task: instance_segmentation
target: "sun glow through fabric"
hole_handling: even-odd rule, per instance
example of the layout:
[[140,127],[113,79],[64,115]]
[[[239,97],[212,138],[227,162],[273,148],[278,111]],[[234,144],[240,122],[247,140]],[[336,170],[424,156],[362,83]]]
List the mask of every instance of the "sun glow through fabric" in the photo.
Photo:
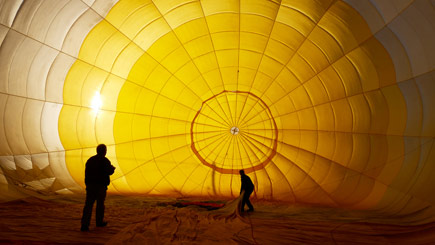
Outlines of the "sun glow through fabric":
[[235,197],[239,195],[240,181],[239,170],[244,168],[255,184],[254,198],[360,209],[374,209],[397,215],[420,212],[415,219],[434,217],[435,198],[430,187],[434,185],[435,157],[434,141],[435,133],[434,56],[435,28],[432,2],[424,0],[387,1],[331,0],[218,0],[152,0],[18,1],[0,3],[0,105],[3,125],[0,129],[0,189],[8,194],[13,188],[51,193],[82,192],[84,185],[84,164],[101,142],[108,146],[107,156],[117,168],[108,191],[116,193],[185,196]]

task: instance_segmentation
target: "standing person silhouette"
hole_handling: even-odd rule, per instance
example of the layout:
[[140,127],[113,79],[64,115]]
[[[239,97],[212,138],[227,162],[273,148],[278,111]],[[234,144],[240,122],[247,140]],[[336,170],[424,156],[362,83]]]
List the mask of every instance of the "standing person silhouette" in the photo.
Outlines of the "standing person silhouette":
[[250,178],[250,177],[245,174],[244,170],[240,170],[239,172],[241,176],[241,188],[240,193],[241,195],[244,190],[242,201],[241,204],[241,212],[244,212],[244,209],[245,203],[249,206],[248,212],[250,212],[254,211],[254,209],[249,199],[252,192],[253,192],[254,188],[254,186]]
[[104,221],[104,208],[105,210],[104,202],[105,200],[107,187],[110,183],[110,175],[114,174],[115,167],[111,163],[105,156],[107,151],[107,145],[101,144],[96,147],[97,154],[89,158],[86,163],[85,172],[86,195],[86,199],[85,204],[83,211],[83,215],[81,221],[81,231],[89,231],[89,226],[92,215],[92,211],[94,202],[97,201],[96,208],[96,227],[103,227],[107,225],[107,222]]

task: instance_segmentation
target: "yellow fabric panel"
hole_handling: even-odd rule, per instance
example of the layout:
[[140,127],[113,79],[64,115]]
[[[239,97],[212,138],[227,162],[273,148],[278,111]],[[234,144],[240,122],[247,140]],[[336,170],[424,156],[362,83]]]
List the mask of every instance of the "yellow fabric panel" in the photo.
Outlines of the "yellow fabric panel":
[[124,79],[128,77],[128,70],[130,70],[134,64],[138,57],[139,58],[143,53],[143,52],[140,48],[140,47],[134,44],[130,43],[123,49],[121,54],[120,54],[114,59],[114,63],[110,71],[112,74]]
[[166,20],[173,30],[174,29],[175,29],[179,26],[190,21],[190,20],[202,17],[203,15],[200,2],[198,1],[192,1],[194,2],[187,3],[176,8],[172,10],[166,14],[164,14]]
[[332,106],[328,103],[327,104],[323,104],[315,107],[316,116],[318,123],[318,130],[332,132],[330,131],[334,131],[334,115]]
[[199,19],[192,20],[176,28],[174,31],[181,43],[185,44],[186,43],[190,41],[192,41],[201,37],[207,36],[208,38],[208,27],[206,22],[204,18],[197,18]]
[[340,59],[332,65],[332,68],[336,71],[342,82],[346,92],[347,97],[348,96],[352,96],[356,94],[358,94],[362,92],[362,86],[359,75],[356,69],[348,58],[345,57]]
[[213,48],[212,39],[208,36],[205,36],[194,39],[185,44],[184,47],[188,53],[191,58],[194,59],[205,54],[210,53]]
[[319,26],[327,31],[340,45],[344,53],[347,53],[355,48],[369,37],[370,37],[370,31],[366,23],[362,17],[353,9],[348,7],[345,3],[341,1],[337,1],[332,5],[319,22]]
[[341,57],[343,56],[343,51],[340,45],[335,38],[328,33],[327,30],[320,28],[322,27],[316,26],[310,34],[308,38],[311,42],[321,50],[327,58],[330,63],[332,63],[336,61]]
[[[118,32],[116,32],[107,40],[105,40],[103,45],[99,51],[97,57],[96,56],[95,66],[99,67],[105,70],[110,71],[112,68],[117,57],[117,56],[120,52],[120,51],[124,50],[130,41],[122,34]],[[87,51],[82,51],[85,52]]]
[[265,55],[261,61],[261,62],[258,68],[258,72],[260,72],[264,74],[269,78],[274,79],[280,72],[283,68],[282,64],[275,60],[277,59],[269,58],[271,57]]
[[302,86],[300,86],[293,90],[290,94],[290,96],[297,110],[306,108],[312,106],[312,103],[308,93],[307,92],[306,88]]
[[241,34],[244,33],[255,33],[261,35],[265,37],[269,36],[272,30],[274,23],[271,19],[265,17],[252,14],[247,14],[249,15],[241,15],[240,18],[240,30]]
[[353,65],[357,71],[360,77],[362,88],[364,92],[370,91],[379,88],[380,84],[379,83],[379,77],[375,66],[363,51],[361,48],[357,48],[345,56],[350,60]]
[[83,174],[85,170],[85,162],[87,159],[84,160],[82,157],[83,151],[82,149],[77,149],[75,150],[71,150],[65,151],[65,158],[66,158],[68,162],[67,166],[69,172],[73,178],[77,183],[83,187],[84,186],[84,174]]
[[177,38],[174,33],[170,32],[168,33],[163,36],[147,50],[147,53],[151,55],[157,62],[161,62],[165,57],[175,50],[181,46],[178,39]]
[[350,107],[351,107],[353,120],[352,125],[352,131],[354,132],[363,133],[369,130],[370,130],[370,123],[371,119],[370,108],[368,104],[367,98],[363,95],[357,95],[348,98],[349,103]]
[[158,8],[161,14],[164,15],[173,10],[177,8],[182,8],[186,5],[190,4],[190,3],[195,1],[191,0],[172,0],[168,1],[160,0],[155,0],[157,1],[153,1],[154,5]]
[[[99,54],[99,52],[105,43],[114,35],[118,35],[116,30],[111,24],[106,21],[102,21],[89,33],[84,42],[82,46],[78,57],[85,62],[92,64],[95,64],[96,59]],[[94,40],[90,42],[86,42],[86,39]]]
[[277,61],[281,64],[287,64],[293,55],[293,51],[288,47],[284,44],[280,42],[273,39],[269,39],[269,41],[267,47],[265,51],[265,55],[266,55]]
[[93,69],[91,65],[79,61],[74,63],[70,70],[69,74],[65,80],[64,93],[68,96],[64,96],[64,103],[68,105],[77,105],[77,106],[81,105],[81,97],[76,95],[78,95],[81,93],[83,84],[87,76],[91,71]]
[[[230,13],[220,13],[214,15],[206,16],[206,20],[208,28],[208,30],[210,34],[214,34],[222,32],[238,32],[239,30],[239,18],[238,14]],[[235,44],[233,43],[228,43],[231,44]]]
[[165,20],[161,17],[157,19],[148,24],[140,30],[140,31],[135,37],[132,41],[135,43],[144,50],[146,50],[156,41],[161,37],[166,34],[170,31],[170,28]]
[[315,24],[312,20],[298,11],[289,7],[281,6],[276,17],[276,22],[278,22],[289,26],[293,28],[306,38],[314,27],[316,25]]
[[303,57],[298,54],[295,54],[288,64],[287,65],[287,66],[297,78],[302,83],[308,80],[314,76],[316,74],[312,67]]
[[[148,6],[152,5],[152,1],[151,0],[147,1],[141,0],[135,0],[133,1],[119,1],[111,10],[107,15],[105,18],[107,20],[113,25],[117,28],[120,28],[124,22],[128,21],[131,17],[145,7]],[[137,18],[138,21],[146,19],[143,15],[142,18]],[[133,27],[135,26],[132,26],[128,25],[128,26]],[[146,12],[150,12],[152,11],[148,11]],[[140,26],[142,25],[138,25],[136,26]]]
[[232,12],[238,12],[239,10],[240,3],[236,1],[229,0],[225,0],[219,1],[218,5],[215,0],[205,0],[201,1],[202,9],[203,7],[204,15],[207,16],[212,15],[217,13]]
[[369,132],[375,134],[379,134],[383,133],[387,131],[388,124],[390,119],[385,117],[388,115],[388,108],[384,97],[380,90],[376,90],[378,91],[373,91],[365,94],[365,97],[370,108],[370,128]]
[[334,100],[341,99],[345,97],[346,97],[346,89],[344,85],[343,84],[343,80],[339,76],[335,69],[334,70],[332,66],[329,66],[329,67],[325,69],[319,74],[319,78],[322,82],[324,86],[327,91],[330,100]]
[[322,17],[324,13],[330,6],[334,1],[332,0],[323,1],[309,0],[303,1],[305,2],[286,0],[284,0],[280,2],[282,5],[287,6],[300,12],[309,17],[312,21],[317,23]]
[[253,13],[259,15],[264,16],[270,19],[273,19],[276,15],[277,10],[278,12],[279,6],[277,3],[271,1],[253,0],[242,0],[240,3],[240,13],[247,13],[251,14]]
[[318,73],[325,69],[329,64],[327,57],[322,51],[322,50],[317,47],[314,43],[310,41],[305,41],[301,46],[298,51],[298,54],[307,61],[310,57],[316,57],[316,59],[312,61],[309,62],[311,68],[316,72],[314,73]]
[[96,113],[93,109],[85,108],[80,108],[79,112],[78,113],[76,124],[78,139],[79,142],[81,147],[91,147],[97,145],[97,143],[95,131],[95,119]]
[[333,133],[328,132],[324,132],[320,131],[318,135],[318,139],[317,150],[316,150],[318,157],[329,160],[330,159],[331,159],[334,153],[335,149],[335,139],[336,135]]
[[325,87],[322,82],[318,77],[314,77],[307,82],[303,85],[306,89],[307,92],[312,100],[313,105],[317,105],[325,103],[329,101],[330,99],[326,90]]
[[95,95],[95,93],[100,93],[102,87],[106,79],[107,79],[108,73],[98,68],[94,67],[89,71],[83,83],[81,93],[76,93],[82,95],[81,97],[81,101],[80,105],[86,107],[92,107],[92,102]]
[[110,132],[113,128],[113,123],[115,115],[116,114],[112,111],[100,111],[97,116],[95,120],[95,133],[96,141],[99,142],[105,142],[105,144],[111,145],[115,144],[115,142],[113,134],[109,134],[106,132]]
[[288,47],[292,50],[297,50],[303,41],[305,37],[296,29],[288,25],[277,22],[275,22],[271,33],[271,38],[278,41],[282,43]]

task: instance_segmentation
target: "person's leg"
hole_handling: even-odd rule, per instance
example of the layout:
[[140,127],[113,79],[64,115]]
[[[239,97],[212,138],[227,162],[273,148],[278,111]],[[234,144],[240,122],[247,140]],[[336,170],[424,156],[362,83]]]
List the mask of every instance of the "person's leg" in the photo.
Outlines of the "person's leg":
[[90,222],[92,215],[92,213],[93,205],[96,199],[96,195],[97,196],[94,189],[92,188],[87,188],[86,191],[86,198],[85,205],[83,209],[83,213],[81,221],[82,228],[80,229],[84,231],[88,230],[89,224],[90,226]]
[[241,203],[240,210],[242,212],[244,212],[244,208],[246,200],[245,202],[245,195],[243,195]]
[[253,205],[251,203],[249,199],[252,192],[246,192],[244,198],[243,197],[244,201],[246,198],[246,203],[249,208],[248,212],[249,211],[254,211]]
[[104,203],[106,195],[106,188],[104,187],[100,189],[99,190],[97,199],[96,210],[96,222],[97,226],[105,226],[107,223],[104,222],[104,214],[105,208]]

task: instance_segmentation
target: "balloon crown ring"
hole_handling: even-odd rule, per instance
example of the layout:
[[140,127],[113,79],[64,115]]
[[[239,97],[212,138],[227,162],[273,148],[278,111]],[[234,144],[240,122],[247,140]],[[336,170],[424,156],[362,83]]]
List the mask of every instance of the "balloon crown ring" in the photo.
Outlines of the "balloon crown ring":
[[251,92],[241,91],[229,91],[225,90],[205,100],[191,122],[190,134],[191,138],[191,149],[199,160],[205,165],[223,174],[238,174],[240,169],[244,169],[246,173],[256,171],[265,167],[272,159],[276,154],[278,134],[276,123],[269,108],[263,100]]

